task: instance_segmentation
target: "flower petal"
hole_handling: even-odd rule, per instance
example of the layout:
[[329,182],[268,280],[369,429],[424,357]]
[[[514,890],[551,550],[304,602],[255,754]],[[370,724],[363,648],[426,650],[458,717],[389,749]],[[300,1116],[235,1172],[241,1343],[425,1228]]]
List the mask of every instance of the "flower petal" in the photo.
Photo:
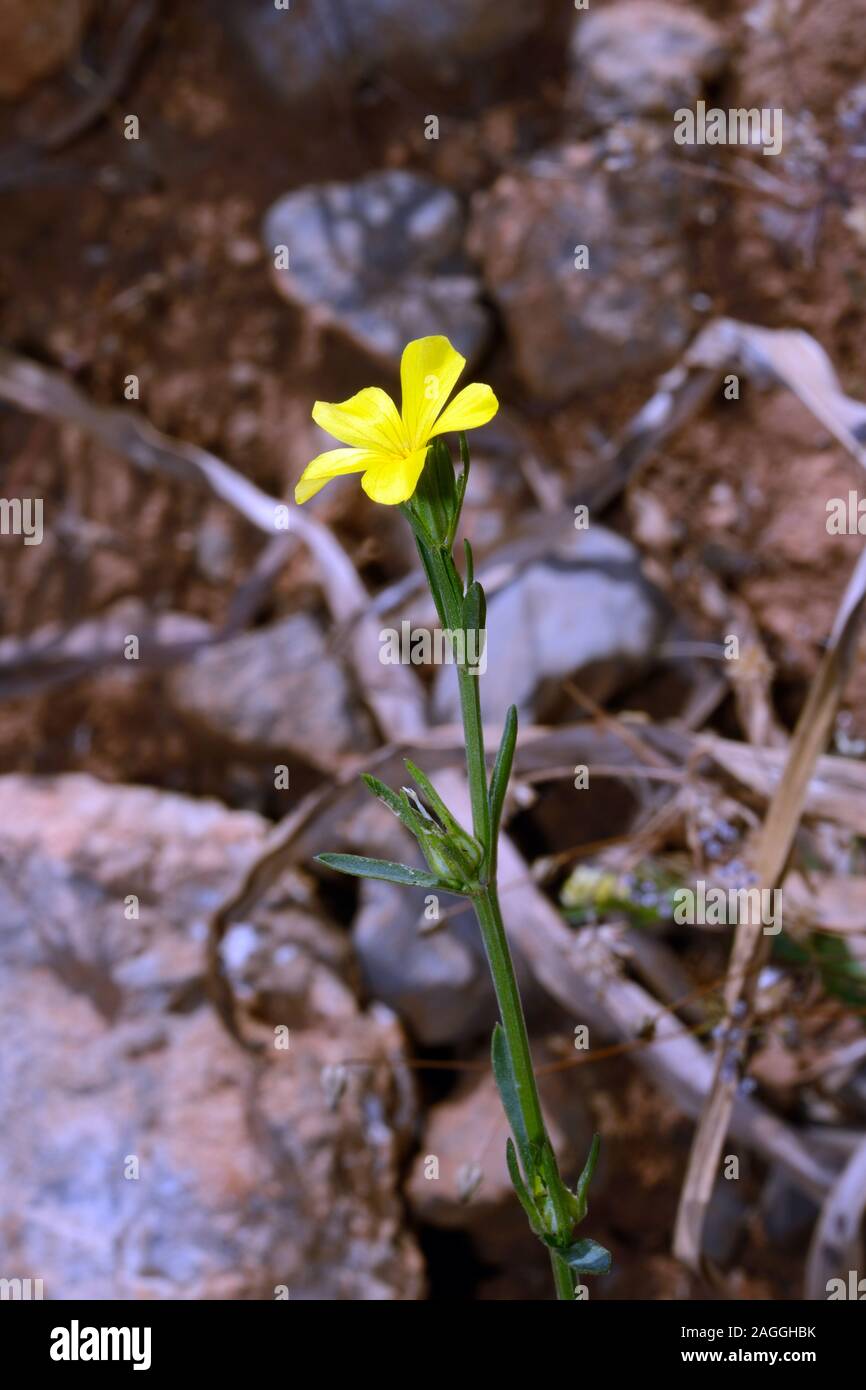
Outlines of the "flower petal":
[[330,479],[352,473],[362,472],[383,456],[368,450],[349,448],[343,448],[328,451],[316,457],[305,469],[295,488],[295,502],[301,505],[321,490]]
[[427,444],[401,459],[390,460],[380,459],[366,471],[362,480],[362,488],[372,500],[380,504],[393,505],[406,501],[413,495],[425,463]]
[[402,416],[410,449],[419,449],[430,438],[433,427],[465,365],[465,360],[444,336],[431,336],[410,342],[404,350],[401,361]]
[[362,390],[342,403],[315,402],[312,413],[313,420],[336,438],[354,447],[369,448],[386,453],[404,453],[407,447],[402,420],[395,404],[385,391],[375,386]]
[[432,433],[434,437],[449,431],[462,431],[478,427],[487,423],[498,411],[498,400],[488,385],[477,383],[467,386],[459,392],[436,420]]

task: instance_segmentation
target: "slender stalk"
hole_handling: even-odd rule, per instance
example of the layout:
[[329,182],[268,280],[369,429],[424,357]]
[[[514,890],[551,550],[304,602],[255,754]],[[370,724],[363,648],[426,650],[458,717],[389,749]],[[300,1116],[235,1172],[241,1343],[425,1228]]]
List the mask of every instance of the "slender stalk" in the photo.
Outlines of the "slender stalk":
[[[540,1148],[548,1141],[535,1077],[527,1028],[512,958],[503,923],[496,884],[488,882],[472,899],[485,947],[500,1013],[500,1018],[511,1057],[520,1107],[529,1141]],[[487,847],[490,835],[489,808],[478,677],[458,667],[467,762],[475,835]],[[570,1269],[555,1251],[551,1250],[551,1263],[558,1300],[572,1300],[574,1295],[573,1277]]]
[[490,837],[490,820],[486,770],[479,693],[479,676],[460,666],[457,671],[466,749],[467,766],[473,822],[473,832],[482,845],[488,848]]
[[530,1142],[540,1144],[544,1142],[546,1134],[534,1073],[528,1035],[512,960],[503,924],[495,887],[488,885],[473,901],[488,959],[500,1012],[501,1021],[512,1059],[520,1104]]
[[[478,675],[472,675],[466,666],[458,666],[457,670],[462,718],[465,736],[474,833],[486,850],[489,840],[489,807],[480,706]],[[444,549],[423,547],[419,544],[419,550],[440,618],[453,632],[459,630],[462,620],[462,588],[451,554]]]
[[550,1253],[551,1265],[555,1283],[558,1301],[572,1301],[574,1297],[574,1282],[572,1273],[569,1267],[556,1251],[551,1248]]
[[[563,1205],[562,1187],[543,1117],[520,994],[500,910],[495,879],[496,853],[491,841],[492,828],[480,702],[479,677],[463,664],[457,667],[474,835],[484,848],[486,869],[471,895],[489,963],[513,1075],[523,1126],[530,1148],[552,1166],[555,1182],[548,1186],[548,1198],[554,1208],[556,1229],[569,1233],[572,1224]],[[441,622],[453,630],[458,630],[463,620],[464,590],[448,545],[437,545],[416,530],[416,541]],[[558,1300],[574,1299],[574,1273],[556,1250],[550,1249],[551,1265]]]

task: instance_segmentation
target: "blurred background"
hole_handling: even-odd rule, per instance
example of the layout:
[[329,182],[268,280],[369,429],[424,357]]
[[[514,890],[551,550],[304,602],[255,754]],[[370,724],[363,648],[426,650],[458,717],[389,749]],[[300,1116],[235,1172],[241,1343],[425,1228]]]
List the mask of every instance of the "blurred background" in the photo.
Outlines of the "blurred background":
[[[866,1176],[846,1189],[844,1250],[827,1251],[839,1172],[865,1154],[866,683],[857,661],[840,696],[828,755],[810,786],[785,881],[785,927],[761,966],[737,1108],[703,1235],[714,1283],[675,1260],[670,1243],[695,1124],[710,1090],[732,931],[674,922],[673,892],[698,878],[740,884],[861,541],[827,531],[827,502],[858,490],[866,429],[866,32],[860,0],[609,0],[437,0],[18,0],[0,0],[0,495],[0,576],[0,930],[4,1035],[0,1058],[0,1276],[43,1279],[46,1298],[478,1300],[549,1298],[547,1256],[528,1232],[504,1171],[504,1123],[487,1062],[494,1003],[472,915],[443,901],[438,922],[411,892],[338,880],[310,862],[324,848],[411,858],[399,826],[357,789],[363,767],[398,785],[406,753],[461,797],[462,740],[453,670],[381,665],[380,631],[432,620],[405,522],[344,479],[281,524],[303,465],[329,444],[310,419],[311,406],[377,383],[394,392],[404,342],[445,332],[503,406],[476,436],[464,523],[489,593],[490,662],[481,690],[491,746],[512,698],[523,721],[500,876],[551,1127],[566,1177],[577,1175],[595,1128],[604,1139],[586,1233],[612,1249],[615,1269],[590,1289],[600,1299],[824,1298],[826,1278],[857,1267]],[[674,143],[674,113],[698,103],[784,111],[783,151]]]

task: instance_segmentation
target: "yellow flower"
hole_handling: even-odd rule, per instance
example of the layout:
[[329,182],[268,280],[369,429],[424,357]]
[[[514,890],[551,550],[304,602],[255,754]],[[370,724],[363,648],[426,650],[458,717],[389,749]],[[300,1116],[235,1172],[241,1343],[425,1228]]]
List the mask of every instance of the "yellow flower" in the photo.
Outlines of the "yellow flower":
[[401,360],[402,411],[398,411],[390,396],[381,388],[366,388],[342,403],[316,402],[311,415],[318,425],[350,447],[331,450],[319,455],[307,466],[295,490],[296,503],[304,503],[333,478],[362,471],[362,488],[373,501],[390,506],[405,502],[413,495],[423,468],[430,440],[446,432],[467,430],[486,424],[497,412],[498,401],[489,386],[475,383],[465,387],[445,406],[466,362],[445,336],[430,336],[408,343]]

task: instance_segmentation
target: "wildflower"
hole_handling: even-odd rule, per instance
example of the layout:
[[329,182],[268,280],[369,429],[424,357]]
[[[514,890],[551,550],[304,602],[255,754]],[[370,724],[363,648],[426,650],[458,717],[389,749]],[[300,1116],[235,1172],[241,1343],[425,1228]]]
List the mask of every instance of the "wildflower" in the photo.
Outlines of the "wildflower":
[[414,493],[425,462],[429,441],[449,431],[463,431],[484,425],[495,415],[499,403],[489,386],[475,383],[465,387],[446,405],[466,362],[445,336],[431,336],[410,342],[401,356],[402,408],[400,412],[386,391],[376,387],[366,388],[342,403],[316,402],[311,415],[318,425],[349,446],[321,453],[308,465],[295,489],[295,502],[304,503],[333,478],[361,471],[363,488],[372,501],[392,506],[407,501]]
[[[424,906],[437,905],[440,890],[472,901],[503,1016],[492,1032],[491,1057],[494,1076],[513,1137],[506,1142],[506,1164],[517,1197],[532,1230],[549,1250],[558,1299],[575,1299],[575,1278],[609,1271],[611,1254],[591,1239],[574,1240],[574,1229],[587,1214],[587,1193],[598,1159],[599,1139],[596,1135],[574,1191],[563,1182],[542,1113],[528,1037],[497,891],[497,843],[517,737],[517,710],[510,706],[492,773],[488,777],[479,690],[480,661],[457,661],[472,819],[471,833],[455,818],[426,774],[407,759],[406,767],[421,794],[406,786],[396,791],[368,773],[362,776],[367,786],[413,836],[427,862],[428,872],[399,862],[343,853],[318,854],[319,863],[343,873],[431,891]],[[308,465],[296,489],[296,502],[303,503],[334,477],[360,471],[364,490],[375,502],[400,506],[411,528],[443,629],[483,637],[486,627],[486,601],[482,584],[475,578],[471,543],[464,541],[465,566],[462,575],[454,562],[453,546],[470,473],[469,449],[462,432],[487,423],[499,407],[488,385],[469,385],[447,404],[465,362],[444,336],[431,336],[408,344],[401,361],[402,410],[379,388],[367,388],[342,404],[316,403],[312,418],[348,446],[323,454]],[[462,1201],[472,1200],[480,1169],[466,1164],[457,1176]],[[456,476],[450,447],[440,436],[451,430],[460,432],[461,475]],[[616,875],[594,872],[589,897],[606,881],[616,885]],[[588,896],[586,884],[578,886],[578,898]]]

